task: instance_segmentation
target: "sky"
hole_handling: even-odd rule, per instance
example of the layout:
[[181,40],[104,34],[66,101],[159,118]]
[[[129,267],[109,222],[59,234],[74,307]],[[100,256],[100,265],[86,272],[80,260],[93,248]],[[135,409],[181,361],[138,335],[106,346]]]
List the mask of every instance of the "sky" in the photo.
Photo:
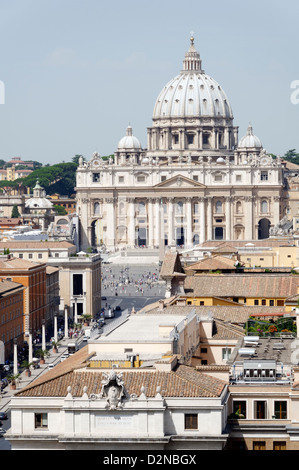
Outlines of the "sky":
[[0,0],[0,158],[6,160],[15,157],[52,164],[70,160],[77,154],[82,154],[88,161],[96,150],[101,155],[113,154],[129,123],[143,147],[147,147],[147,129],[152,123],[152,114],[157,97],[165,85],[181,71],[183,58],[190,45],[190,31],[194,32],[195,46],[201,56],[203,69],[221,85],[228,97],[234,114],[234,125],[239,127],[239,138],[243,137],[250,122],[267,151],[281,156],[290,149],[299,150],[299,53],[298,27],[299,0],[252,0],[248,2],[237,0],[215,0],[211,2],[199,0],[117,0],[107,2],[102,0]]

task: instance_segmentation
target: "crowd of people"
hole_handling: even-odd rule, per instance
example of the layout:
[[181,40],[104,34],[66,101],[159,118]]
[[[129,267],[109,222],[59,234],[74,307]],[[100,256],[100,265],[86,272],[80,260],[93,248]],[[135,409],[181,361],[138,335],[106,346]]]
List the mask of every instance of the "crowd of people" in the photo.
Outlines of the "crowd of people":
[[154,267],[147,267],[143,268],[131,267],[126,266],[122,268],[118,267],[105,267],[102,271],[102,295],[111,296],[136,296],[140,295],[151,296],[155,296],[163,294],[163,283],[159,282],[159,269]]

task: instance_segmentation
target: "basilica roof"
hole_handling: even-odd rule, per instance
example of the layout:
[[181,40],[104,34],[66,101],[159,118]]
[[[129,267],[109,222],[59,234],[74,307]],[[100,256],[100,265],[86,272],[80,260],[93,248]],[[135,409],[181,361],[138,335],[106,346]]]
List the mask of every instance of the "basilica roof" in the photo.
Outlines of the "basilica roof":
[[159,119],[175,117],[216,117],[233,119],[233,113],[227,97],[221,86],[211,77],[202,70],[200,56],[194,46],[194,38],[191,36],[191,44],[183,62],[183,69],[181,73],[167,83],[159,95],[154,106],[153,119]]

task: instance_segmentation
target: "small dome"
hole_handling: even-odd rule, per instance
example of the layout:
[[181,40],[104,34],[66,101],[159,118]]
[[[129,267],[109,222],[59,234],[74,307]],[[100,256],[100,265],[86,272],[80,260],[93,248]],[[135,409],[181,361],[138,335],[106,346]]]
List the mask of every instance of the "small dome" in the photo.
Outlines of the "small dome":
[[119,141],[118,146],[118,151],[125,150],[132,150],[136,149],[137,150],[141,150],[141,146],[140,142],[133,134],[132,127],[128,126],[126,131],[126,135]]
[[253,134],[253,129],[251,125],[252,124],[249,124],[246,135],[243,137],[241,139],[238,146],[240,148],[262,148],[262,144],[259,138]]
[[220,164],[225,163],[225,162],[224,158],[220,157],[218,157],[216,161],[216,163]]

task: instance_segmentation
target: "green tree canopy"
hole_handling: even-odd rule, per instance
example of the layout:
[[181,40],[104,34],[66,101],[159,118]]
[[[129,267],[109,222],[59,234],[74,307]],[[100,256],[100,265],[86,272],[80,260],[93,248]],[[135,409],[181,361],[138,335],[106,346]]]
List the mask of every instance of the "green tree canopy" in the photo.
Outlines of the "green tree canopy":
[[17,205],[14,205],[12,211],[11,218],[19,218],[20,216],[20,215]]

